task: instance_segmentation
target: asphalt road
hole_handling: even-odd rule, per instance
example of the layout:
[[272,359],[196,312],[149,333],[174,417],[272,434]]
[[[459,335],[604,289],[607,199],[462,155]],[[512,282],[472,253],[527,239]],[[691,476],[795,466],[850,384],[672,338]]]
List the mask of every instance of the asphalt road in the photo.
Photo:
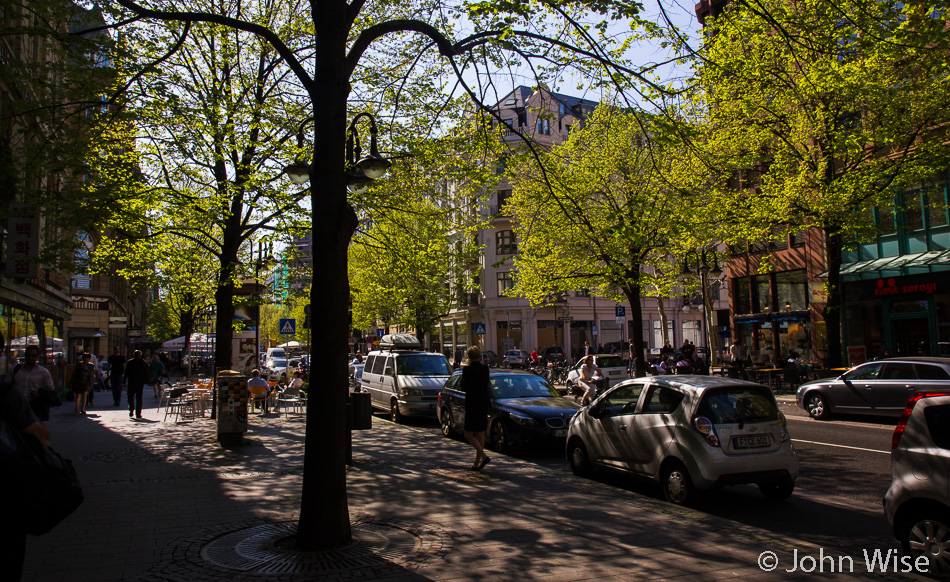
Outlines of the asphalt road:
[[[818,421],[811,419],[792,402],[780,401],[780,407],[788,419],[789,429],[799,455],[801,467],[795,493],[789,500],[777,504],[765,500],[754,486],[731,487],[708,494],[698,509],[735,521],[795,536],[829,548],[839,548],[859,555],[863,549],[896,547],[889,533],[880,500],[890,483],[890,442],[896,420],[859,417]],[[516,451],[513,456],[538,464],[554,472],[571,472],[563,451],[559,446]],[[615,475],[599,474],[596,479],[633,493],[663,499],[659,489],[650,483]],[[408,424],[426,432],[441,434],[436,420],[412,419]]]

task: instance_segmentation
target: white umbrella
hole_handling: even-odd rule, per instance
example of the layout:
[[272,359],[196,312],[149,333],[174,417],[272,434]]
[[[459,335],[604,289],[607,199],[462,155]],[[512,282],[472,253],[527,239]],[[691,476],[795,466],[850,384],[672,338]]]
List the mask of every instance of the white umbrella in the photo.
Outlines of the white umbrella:
[[[38,335],[33,335],[18,338],[11,341],[10,346],[20,348],[30,345],[39,345],[39,340]],[[56,350],[57,348],[62,349],[62,338],[47,337],[46,340],[47,347]]]
[[297,348],[306,346],[302,343],[297,341],[290,341],[283,344],[279,344],[277,347],[286,349],[291,348]]
[[[204,334],[198,333],[192,333],[190,340],[190,346],[193,351],[211,351],[212,345],[211,339]],[[184,349],[185,341],[185,335],[162,343],[162,350],[179,351]]]

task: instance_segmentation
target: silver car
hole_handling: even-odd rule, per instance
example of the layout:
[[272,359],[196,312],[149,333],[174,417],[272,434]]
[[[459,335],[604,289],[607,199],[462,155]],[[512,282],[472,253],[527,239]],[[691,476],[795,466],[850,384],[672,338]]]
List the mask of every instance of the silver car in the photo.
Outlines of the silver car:
[[641,377],[622,382],[579,411],[568,428],[566,454],[575,474],[586,476],[595,468],[606,468],[646,477],[659,482],[668,501],[679,504],[689,504],[697,492],[729,484],[756,483],[766,497],[781,501],[792,494],[799,469],[799,463],[782,415],[770,390],[765,386],[735,379],[689,375]]
[[798,388],[796,395],[798,405],[815,419],[826,419],[833,413],[843,413],[877,415],[899,417],[908,399],[917,392],[950,389],[950,358],[915,357],[911,358],[892,358],[864,363],[855,367],[836,378],[831,378],[805,383]]
[[909,398],[893,436],[891,464],[892,482],[884,498],[884,508],[891,530],[902,546],[905,554],[912,556],[915,560],[924,555],[930,563],[920,569],[944,577],[950,577],[950,394],[945,391],[936,394],[921,393]]

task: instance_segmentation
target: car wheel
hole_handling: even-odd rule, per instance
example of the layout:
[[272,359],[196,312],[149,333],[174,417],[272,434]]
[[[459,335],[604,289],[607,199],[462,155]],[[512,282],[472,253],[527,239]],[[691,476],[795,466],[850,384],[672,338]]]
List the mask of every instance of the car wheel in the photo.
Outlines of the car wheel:
[[572,471],[575,475],[586,478],[592,476],[592,468],[590,462],[589,456],[583,443],[579,438],[575,438],[569,443],[567,454]]
[[679,505],[687,505],[693,501],[696,495],[695,487],[693,485],[687,469],[680,461],[670,461],[663,468],[661,475],[661,484],[664,496],[668,502]]
[[452,415],[450,411],[444,408],[440,416],[441,424],[441,428],[443,436],[450,438],[452,437],[454,432],[452,425]]
[[390,405],[390,418],[392,422],[397,423],[402,423],[404,419],[403,414],[399,410],[397,400],[393,399]]
[[498,419],[493,422],[489,428],[489,446],[494,450],[500,453],[506,453],[510,450],[510,445],[507,427],[503,419]]
[[815,392],[806,393],[804,400],[805,409],[812,418],[820,420],[828,419],[829,413],[827,403],[824,397],[819,393]]
[[775,501],[783,501],[792,495],[794,488],[794,481],[788,480],[783,481],[757,484],[760,491],[768,500]]
[[950,575],[950,513],[938,510],[916,513],[907,521],[900,540],[905,552],[911,555],[915,559],[921,556],[928,557],[930,574],[943,578]]

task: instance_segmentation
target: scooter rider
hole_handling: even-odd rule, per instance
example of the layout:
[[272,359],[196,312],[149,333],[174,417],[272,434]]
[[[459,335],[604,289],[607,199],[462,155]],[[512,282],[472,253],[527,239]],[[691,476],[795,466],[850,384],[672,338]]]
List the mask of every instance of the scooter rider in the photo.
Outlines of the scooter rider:
[[595,365],[593,356],[589,355],[585,357],[584,364],[579,368],[580,375],[579,382],[585,389],[581,404],[584,405],[589,404],[597,395],[597,387],[593,380],[595,374],[601,374],[601,370]]

